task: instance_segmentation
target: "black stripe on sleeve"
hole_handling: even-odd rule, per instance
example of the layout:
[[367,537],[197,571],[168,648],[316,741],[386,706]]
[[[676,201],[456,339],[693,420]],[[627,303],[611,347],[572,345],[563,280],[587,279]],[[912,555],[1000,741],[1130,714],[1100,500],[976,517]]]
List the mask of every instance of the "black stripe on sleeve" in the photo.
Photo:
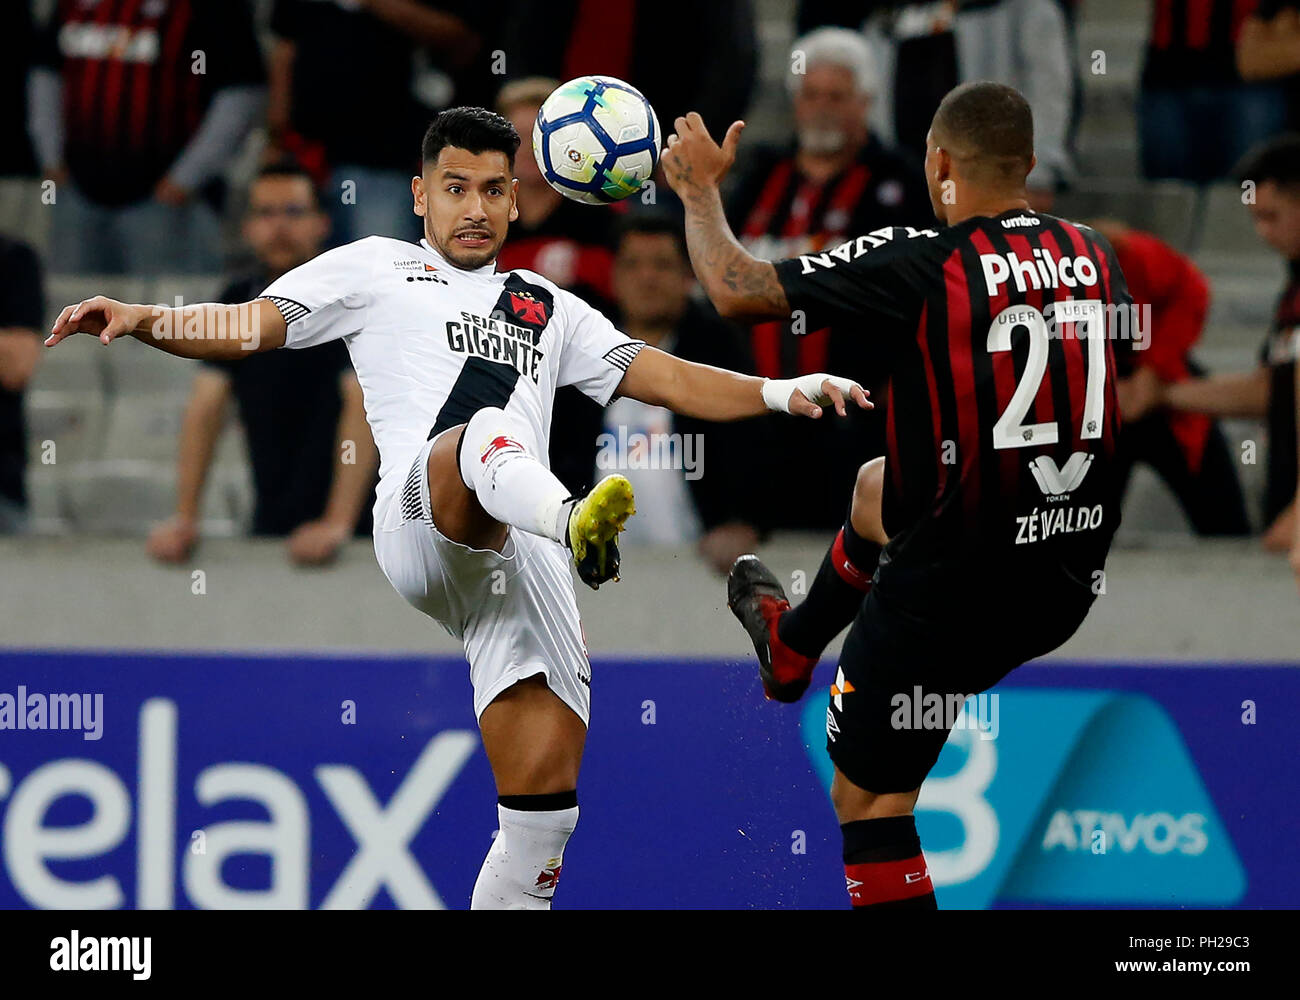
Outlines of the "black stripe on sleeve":
[[308,307],[291,299],[278,296],[266,296],[279,310],[287,325],[308,315],[311,311]]
[[615,346],[603,355],[603,359],[622,371],[626,371],[645,343],[641,341],[630,341]]

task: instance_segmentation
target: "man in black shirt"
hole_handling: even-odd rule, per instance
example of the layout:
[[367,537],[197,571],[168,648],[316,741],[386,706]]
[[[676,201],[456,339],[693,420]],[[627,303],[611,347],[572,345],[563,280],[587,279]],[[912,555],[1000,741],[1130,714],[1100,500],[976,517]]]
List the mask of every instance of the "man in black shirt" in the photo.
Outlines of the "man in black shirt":
[[739,559],[729,579],[729,604],[754,641],[768,696],[792,702],[807,689],[818,655],[851,620],[827,711],[828,750],[835,767],[831,796],[842,827],[846,878],[854,907],[935,907],[933,888],[911,815],[917,796],[968,696],[984,691],[1017,665],[1058,647],[1078,628],[1090,607],[1119,516],[1114,457],[1119,421],[1111,337],[1121,335],[1132,305],[1112,249],[1096,231],[1029,210],[1024,180],[1034,165],[1032,114],[1022,95],[1006,85],[984,82],[961,85],[941,102],[929,132],[925,172],[932,205],[945,230],[892,227],[774,265],[749,256],[726,227],[716,185],[733,159],[742,123],[734,123],[719,149],[697,116],[678,120],[664,157],[665,172],[685,203],[692,261],[707,292],[724,315],[772,318],[807,310],[810,323],[853,322],[880,347],[889,379],[885,457],[863,466],[845,526],[836,538],[805,602],[792,611],[776,578],[752,555]]
[[[744,169],[726,200],[727,216],[745,249],[763,259],[782,259],[836,245],[848,236],[894,225],[925,225],[931,214],[918,163],[889,146],[866,125],[878,87],[875,63],[861,34],[842,29],[822,29],[795,41],[791,52],[807,61],[789,77],[794,116],[792,141],[784,146],[761,148],[746,156]],[[841,522],[843,496],[851,487],[860,464],[883,453],[884,409],[852,413],[848,419],[800,429],[767,419],[767,502],[761,515],[765,528],[826,530]],[[879,385],[868,384],[880,367],[853,323],[819,328],[802,316],[754,324],[748,335],[757,374],[778,379],[822,370],[851,371],[878,397]],[[808,497],[801,484],[813,474],[827,487],[815,497]]]
[[1297,514],[1298,464],[1297,354],[1300,349],[1300,133],[1273,138],[1249,153],[1236,170],[1240,179],[1253,185],[1254,197],[1250,209],[1258,235],[1286,260],[1290,278],[1276,305],[1274,320],[1260,351],[1260,365],[1250,372],[1217,374],[1165,386],[1163,401],[1173,408],[1224,417],[1258,417],[1267,421],[1268,439],[1264,545],[1271,550],[1290,553],[1291,564],[1300,579],[1300,518]]
[[[156,527],[148,542],[149,553],[165,563],[186,560],[197,541],[199,501],[229,397],[234,396],[247,438],[256,496],[252,530],[255,535],[288,536],[288,553],[296,563],[317,564],[329,561],[349,536],[370,533],[369,509],[377,457],[362,407],[361,392],[342,341],[304,350],[258,353],[237,361],[207,362],[196,378],[183,423],[179,450],[177,511],[172,518]],[[228,303],[252,302],[274,278],[319,254],[329,227],[309,176],[296,167],[265,167],[251,188],[244,233],[262,265],[262,272],[230,284],[220,299]]]
[[1287,126],[1284,88],[1265,82],[1258,74],[1244,80],[1239,70],[1238,46],[1256,33],[1247,27],[1261,22],[1250,14],[1254,7],[1262,17],[1266,8],[1278,5],[1237,0],[1156,0],[1151,7],[1151,24],[1144,55],[1139,101],[1139,133],[1143,173],[1151,179],[1172,178],[1203,184],[1225,177],[1251,145]]
[[24,476],[27,454],[27,438],[23,407],[23,392],[33,372],[40,354],[40,331],[44,324],[44,305],[39,261],[33,250],[24,244],[0,235],[0,534],[20,531],[25,527],[27,501]]
[[316,0],[275,0],[270,25],[276,40],[271,53],[268,122],[274,151],[296,141],[307,143],[329,178],[324,201],[332,222],[331,244],[338,246],[375,234],[416,241],[423,233],[412,208],[411,177],[419,171],[419,154],[407,138],[419,132],[438,109],[423,106],[414,93],[416,53],[428,52],[441,69],[457,70],[482,57],[483,35],[476,26],[483,20],[482,8],[461,0],[455,3],[422,0],[372,0],[366,3],[320,2]]

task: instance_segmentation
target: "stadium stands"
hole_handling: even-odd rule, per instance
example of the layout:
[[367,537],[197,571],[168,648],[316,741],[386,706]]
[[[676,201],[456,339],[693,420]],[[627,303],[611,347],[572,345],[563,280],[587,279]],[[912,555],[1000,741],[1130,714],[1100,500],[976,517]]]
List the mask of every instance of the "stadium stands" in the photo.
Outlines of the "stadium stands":
[[[1244,369],[1254,364],[1281,280],[1279,264],[1254,235],[1237,187],[1229,181],[1213,186],[1204,197],[1182,182],[1141,180],[1138,173],[1136,97],[1147,18],[1145,7],[1116,0],[1086,0],[1078,6],[1077,55],[1083,71],[1084,101],[1076,139],[1080,182],[1057,200],[1056,213],[1075,219],[1110,214],[1158,235],[1193,257],[1213,283],[1212,312],[1195,357],[1212,370]],[[81,532],[145,534],[150,524],[171,512],[176,432],[194,366],[129,343],[99,353],[88,341],[48,353],[34,378],[29,397],[32,525],[37,533]],[[783,78],[795,30],[788,6],[778,0],[758,2],[760,63],[756,99],[745,140],[748,145],[779,134],[788,116]],[[112,278],[55,276],[46,285],[50,309],[97,290],[133,301],[195,301],[214,296],[222,281],[219,274],[202,277]],[[250,490],[237,433],[226,434],[218,454],[204,514],[206,534],[237,534],[250,514]],[[1148,470],[1139,469],[1128,497],[1121,542],[1186,531],[1185,522],[1168,492]],[[1227,423],[1234,446],[1259,434],[1254,422]],[[1259,465],[1242,469],[1248,500],[1255,502],[1260,489]],[[58,440],[57,465],[41,464],[46,440]],[[1105,73],[1089,72],[1096,51],[1105,51]]]

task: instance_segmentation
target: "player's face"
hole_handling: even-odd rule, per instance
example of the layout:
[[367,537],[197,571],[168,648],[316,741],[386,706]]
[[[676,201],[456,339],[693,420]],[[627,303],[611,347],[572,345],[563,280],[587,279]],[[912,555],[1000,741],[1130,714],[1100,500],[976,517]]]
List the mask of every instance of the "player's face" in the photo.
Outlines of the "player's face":
[[414,178],[412,184],[416,214],[424,217],[425,238],[448,260],[458,267],[472,269],[486,265],[495,259],[506,237],[509,223],[517,218],[516,200],[517,182],[510,176],[509,161],[504,153],[492,150],[477,154],[453,147],[442,149],[436,161],[426,164],[423,176]]
[[1285,190],[1272,181],[1265,181],[1257,186],[1254,203],[1250,209],[1257,235],[1265,242],[1288,260],[1300,259],[1300,195]]
[[676,322],[684,312],[692,283],[692,274],[674,239],[666,234],[630,233],[622,241],[614,262],[612,289],[625,322],[644,324],[671,324]]
[[794,98],[793,105],[800,148],[805,152],[824,155],[838,153],[850,146],[859,144],[865,136],[865,124],[870,98],[858,90],[852,73],[845,67],[821,64],[809,67]]
[[310,182],[307,178],[292,176],[271,176],[258,179],[250,190],[248,207],[243,228],[244,238],[260,262],[274,274],[281,274],[309,260],[318,254],[329,230],[328,218],[319,208]]

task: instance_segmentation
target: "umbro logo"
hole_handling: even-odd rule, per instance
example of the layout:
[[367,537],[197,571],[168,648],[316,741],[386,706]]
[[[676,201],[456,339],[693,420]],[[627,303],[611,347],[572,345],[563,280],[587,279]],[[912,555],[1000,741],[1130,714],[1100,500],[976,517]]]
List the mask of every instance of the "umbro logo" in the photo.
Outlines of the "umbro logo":
[[847,680],[841,665],[837,671],[836,679],[830,690],[831,699],[837,711],[843,711],[843,696],[852,693],[857,689]]

